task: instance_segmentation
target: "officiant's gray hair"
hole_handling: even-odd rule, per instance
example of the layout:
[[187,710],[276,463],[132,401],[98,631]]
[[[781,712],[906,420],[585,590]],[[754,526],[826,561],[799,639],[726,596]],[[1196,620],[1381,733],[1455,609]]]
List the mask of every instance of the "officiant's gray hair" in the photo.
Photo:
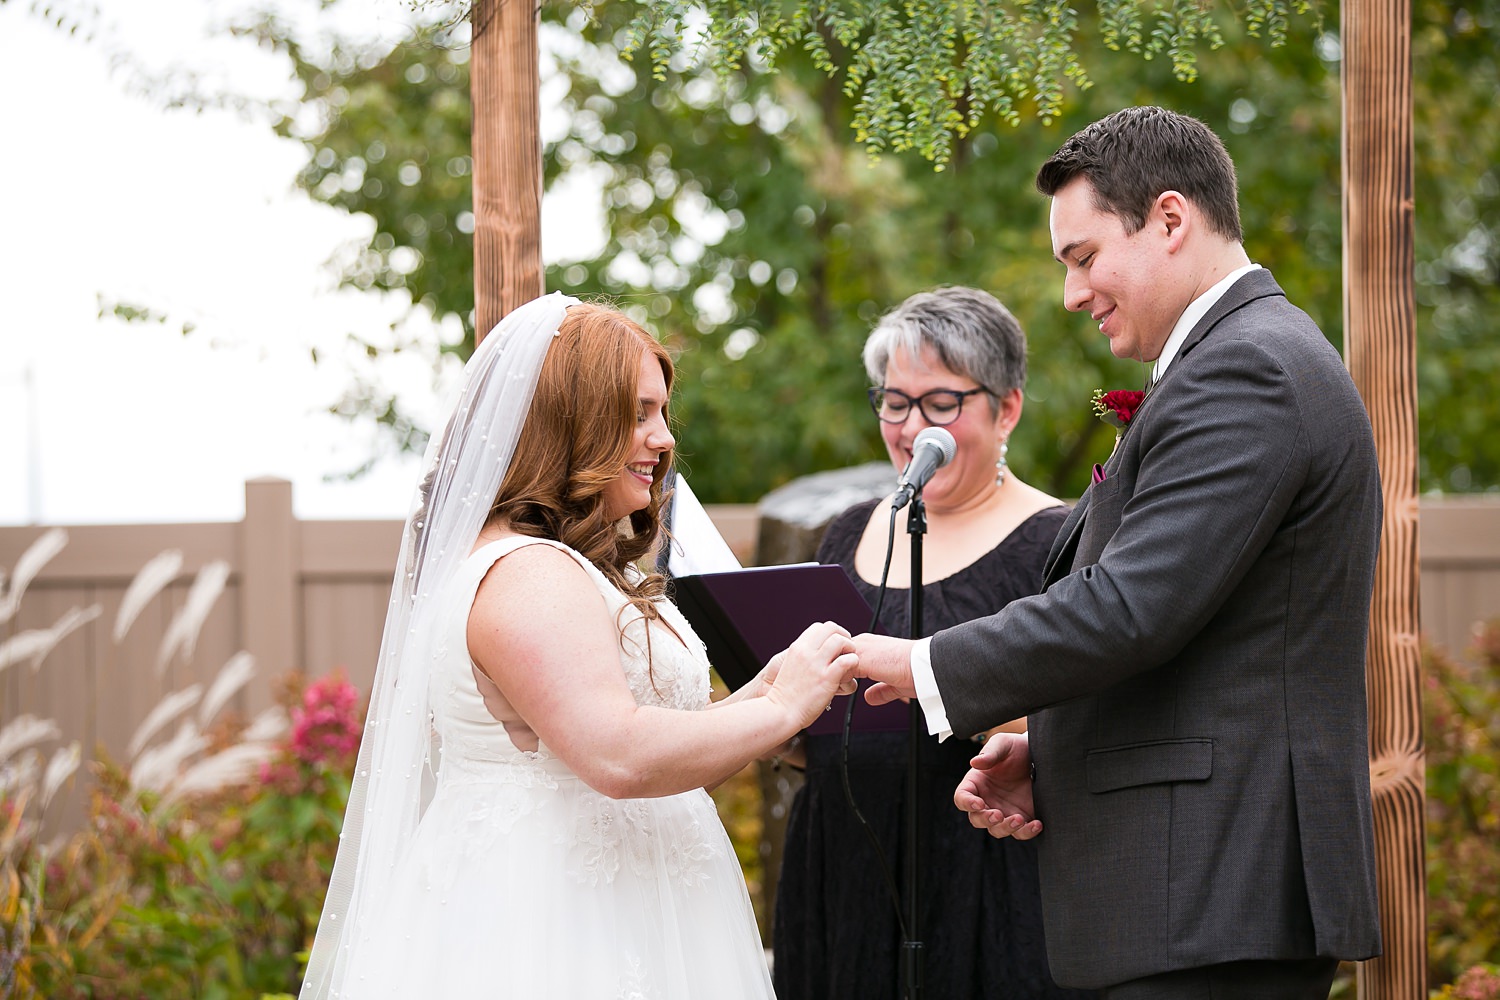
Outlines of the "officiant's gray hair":
[[873,385],[883,385],[890,357],[899,350],[915,361],[920,361],[924,348],[931,350],[941,364],[954,373],[971,378],[997,395],[1024,387],[1026,376],[1026,337],[1017,320],[997,298],[985,291],[965,286],[946,286],[912,295],[880,319],[863,346],[863,361]]

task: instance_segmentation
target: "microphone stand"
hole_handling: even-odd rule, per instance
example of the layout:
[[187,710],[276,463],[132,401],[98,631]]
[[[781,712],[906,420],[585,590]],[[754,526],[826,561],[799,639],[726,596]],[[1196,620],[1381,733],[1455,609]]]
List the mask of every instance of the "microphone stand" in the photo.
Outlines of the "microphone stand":
[[[906,793],[906,878],[908,914],[906,924],[908,938],[903,944],[903,978],[906,1000],[920,1000],[923,995],[923,945],[919,931],[920,909],[920,883],[919,872],[921,828],[920,794],[922,785],[919,762],[920,749],[926,734],[924,719],[918,702],[914,699],[909,703],[908,750],[908,767]],[[923,537],[927,529],[924,500],[919,490],[909,505],[907,528],[910,541],[909,639],[923,638],[923,580],[922,567]]]

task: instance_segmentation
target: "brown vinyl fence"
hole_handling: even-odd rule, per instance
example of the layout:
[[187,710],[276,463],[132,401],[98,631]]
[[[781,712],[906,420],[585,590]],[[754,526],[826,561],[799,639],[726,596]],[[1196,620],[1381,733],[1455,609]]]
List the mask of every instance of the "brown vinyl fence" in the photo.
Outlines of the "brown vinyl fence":
[[[0,728],[23,713],[57,721],[64,742],[79,740],[86,760],[99,749],[120,762],[136,727],[164,697],[193,683],[209,684],[228,660],[243,649],[255,657],[257,676],[231,703],[246,719],[272,703],[276,676],[295,669],[317,676],[342,666],[359,689],[369,690],[401,527],[400,522],[298,520],[293,516],[291,484],[268,478],[246,483],[246,517],[239,523],[68,526],[66,546],[32,580],[11,620],[0,625],[0,643],[26,630],[52,628],[72,607],[99,608],[98,616],[64,636],[38,667],[20,661],[0,671]],[[1421,501],[1420,540],[1422,621],[1426,637],[1458,654],[1468,648],[1475,622],[1500,614],[1500,498],[1444,499]],[[165,549],[182,552],[181,572],[150,602],[119,642],[112,635],[124,593],[141,568]],[[178,647],[165,663],[159,662],[164,642],[188,601],[200,569],[222,560],[229,570],[222,592],[209,608],[191,648]],[[746,562],[756,546],[754,506],[710,507],[710,515]],[[47,529],[43,527],[0,527],[0,598],[8,594],[17,560]],[[67,826],[81,816],[82,795],[76,786],[49,810],[49,826]]]

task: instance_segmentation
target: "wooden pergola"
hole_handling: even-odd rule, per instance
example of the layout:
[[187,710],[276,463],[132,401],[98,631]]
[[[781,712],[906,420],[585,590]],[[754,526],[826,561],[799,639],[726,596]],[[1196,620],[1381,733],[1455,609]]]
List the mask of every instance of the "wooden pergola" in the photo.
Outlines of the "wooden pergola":
[[[1371,768],[1384,957],[1360,965],[1360,1000],[1416,1000],[1426,996],[1424,823],[1424,756],[1421,728],[1417,538],[1417,427],[1413,266],[1414,228],[1410,0],[1350,0],[1341,7],[1344,318],[1346,360],[1373,424],[1384,494],[1384,521],[1372,609],[1367,665]],[[545,292],[540,246],[540,214],[543,189],[538,68],[539,6],[508,0],[475,0],[472,61],[476,306],[476,329],[481,337],[509,310]]]

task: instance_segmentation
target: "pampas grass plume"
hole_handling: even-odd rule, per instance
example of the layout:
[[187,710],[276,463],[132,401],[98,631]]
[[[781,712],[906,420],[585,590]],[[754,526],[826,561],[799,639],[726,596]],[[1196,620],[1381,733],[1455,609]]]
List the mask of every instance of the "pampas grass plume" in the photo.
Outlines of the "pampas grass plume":
[[233,745],[194,763],[172,782],[160,801],[165,805],[184,797],[216,792],[230,785],[248,781],[255,775],[260,765],[274,758],[276,754],[276,747],[263,743],[245,742]]
[[161,729],[196,703],[202,692],[201,685],[195,684],[164,697],[150,712],[137,729],[130,742],[127,752],[128,757],[135,758],[145,746]]
[[200,707],[198,717],[200,726],[207,727],[225,704],[251,680],[255,673],[256,667],[253,655],[246,651],[240,651],[230,658],[221,669],[209,688]]
[[37,538],[18,559],[13,569],[8,589],[4,588],[5,581],[3,573],[0,573],[0,587],[4,592],[0,594],[0,624],[9,621],[18,611],[22,595],[41,568],[66,546],[68,538],[67,534],[62,528],[52,528]]
[[115,621],[112,637],[115,643],[121,642],[131,626],[144,608],[161,590],[175,579],[182,567],[183,557],[181,550],[164,550],[147,562],[135,576],[123,596]]
[[158,654],[157,671],[160,676],[175,654],[180,652],[184,660],[191,659],[199,633],[213,605],[221,594],[230,574],[230,566],[226,561],[216,560],[205,565],[198,573],[183,605],[178,611],[163,638]]
[[256,716],[240,736],[244,742],[273,742],[281,738],[290,729],[290,721],[285,710],[278,705],[266,709]]
[[81,744],[75,740],[68,746],[55,751],[47,767],[43,780],[39,803],[40,807],[43,811],[64,782],[76,772],[81,762]]
[[143,790],[160,791],[167,787],[179,773],[188,759],[206,748],[209,743],[192,720],[182,722],[177,733],[169,742],[145,749],[136,760],[130,771],[130,785],[138,792]]
[[56,722],[49,719],[40,719],[29,714],[22,714],[0,729],[0,764],[4,763],[21,750],[34,744],[61,737],[61,731]]
[[102,614],[102,607],[96,604],[86,608],[75,607],[65,612],[50,628],[29,630],[18,633],[0,645],[0,672],[16,663],[29,660],[33,671],[39,670],[42,660],[71,632]]

